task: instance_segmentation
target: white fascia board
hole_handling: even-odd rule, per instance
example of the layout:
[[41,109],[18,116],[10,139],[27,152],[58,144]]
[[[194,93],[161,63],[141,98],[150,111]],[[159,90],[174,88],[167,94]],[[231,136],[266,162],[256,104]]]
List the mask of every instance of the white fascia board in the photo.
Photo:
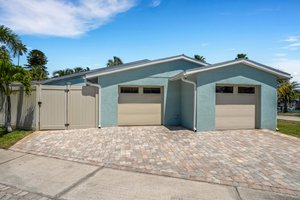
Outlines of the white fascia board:
[[220,65],[216,65],[218,66],[211,67],[200,69],[193,70],[187,71],[186,70],[185,75],[189,75],[194,74],[199,72],[208,71],[210,70],[224,67],[240,63],[243,61],[234,61],[236,62],[227,63]]
[[246,60],[240,60],[236,61],[219,65],[212,67],[211,67],[200,69],[195,70],[191,71],[187,71],[184,75],[188,76],[197,73],[207,71],[224,67],[236,64],[242,63],[260,70],[276,75],[283,78],[291,78],[291,76],[286,74],[275,71],[271,69],[269,69],[260,65],[258,65],[254,63],[250,62]]
[[105,72],[101,72],[93,74],[86,74],[86,78],[91,78],[105,75],[115,73],[129,70],[139,68],[148,66],[158,64],[169,62],[182,59],[185,60],[198,64],[206,66],[210,65],[209,64],[197,61],[193,59],[183,56],[177,56],[179,57],[170,58],[168,59],[155,61],[146,63],[133,66],[129,67],[126,67],[110,71]]

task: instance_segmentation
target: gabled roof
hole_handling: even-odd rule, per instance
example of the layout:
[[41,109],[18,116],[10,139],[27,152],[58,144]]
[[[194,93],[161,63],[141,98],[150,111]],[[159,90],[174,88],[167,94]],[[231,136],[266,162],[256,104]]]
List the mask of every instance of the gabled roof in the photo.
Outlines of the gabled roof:
[[[44,84],[56,81],[67,79],[83,76],[90,73],[96,73],[106,69],[106,67],[102,68],[94,69],[93,70],[81,72],[68,75],[59,77],[52,78],[42,81],[37,82],[37,83],[42,84]],[[147,59],[143,59],[145,60],[141,60],[128,63],[116,66],[108,67],[111,68],[115,68],[119,66],[129,66],[144,63],[151,61]]]
[[232,60],[224,62],[218,63],[211,65],[199,68],[190,69],[183,72],[169,79],[172,80],[177,80],[181,78],[181,77],[185,77],[202,72],[216,69],[234,65],[239,64],[244,64],[246,65],[257,69],[274,75],[280,78],[291,78],[291,75],[287,73],[277,69],[270,67],[254,61],[247,59],[239,59],[235,60]]
[[64,76],[60,77],[52,78],[47,80],[36,82],[40,84],[45,84],[50,83],[56,81],[78,77],[81,77],[92,78],[109,74],[128,70],[138,68],[144,67],[156,64],[164,63],[177,60],[184,60],[198,64],[202,66],[207,66],[210,64],[203,62],[199,61],[184,55],[180,55],[176,56],[170,57],[160,59],[152,60],[145,59],[124,64],[115,66],[107,67],[100,68],[88,71],[78,73]]
[[92,78],[105,75],[119,72],[133,69],[145,67],[152,65],[164,63],[179,60],[184,60],[195,63],[202,66],[209,66],[209,64],[204,62],[201,62],[199,61],[184,55],[180,55],[176,56],[159,59],[153,60],[147,60],[147,62],[129,64],[124,65],[120,65],[116,66],[103,68],[99,69],[99,71],[90,71],[90,72],[86,74],[86,78]]

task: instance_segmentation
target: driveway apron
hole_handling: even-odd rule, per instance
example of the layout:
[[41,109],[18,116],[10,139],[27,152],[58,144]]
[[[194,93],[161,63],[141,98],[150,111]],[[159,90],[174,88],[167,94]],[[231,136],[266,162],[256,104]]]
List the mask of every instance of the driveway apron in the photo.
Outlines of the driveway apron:
[[11,148],[13,150],[86,163],[94,164],[107,167],[181,178],[193,180],[269,191],[294,195],[299,195],[300,181],[300,139],[266,130],[243,130],[203,132],[197,133],[178,127],[168,128],[161,126],[151,127],[122,127],[95,129],[50,131],[35,132],[18,143]]

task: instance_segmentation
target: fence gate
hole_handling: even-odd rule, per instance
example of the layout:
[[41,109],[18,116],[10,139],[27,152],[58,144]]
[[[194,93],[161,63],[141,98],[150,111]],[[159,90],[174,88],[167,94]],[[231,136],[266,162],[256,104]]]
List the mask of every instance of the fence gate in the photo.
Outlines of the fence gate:
[[39,88],[38,106],[39,126],[39,130],[52,129],[70,129],[87,128],[91,128],[98,127],[98,88],[91,86],[49,86],[41,85]]

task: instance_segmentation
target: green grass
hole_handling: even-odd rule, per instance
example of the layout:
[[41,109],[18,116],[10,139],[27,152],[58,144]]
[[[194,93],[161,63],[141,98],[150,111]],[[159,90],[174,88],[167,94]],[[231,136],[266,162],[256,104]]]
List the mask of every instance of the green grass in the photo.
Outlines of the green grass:
[[32,131],[16,130],[10,133],[6,133],[5,130],[6,129],[0,128],[0,148],[5,149],[7,149],[26,136],[32,133]]
[[282,120],[278,120],[277,122],[277,126],[279,130],[279,132],[290,135],[298,137],[300,137],[300,121],[292,121]]

